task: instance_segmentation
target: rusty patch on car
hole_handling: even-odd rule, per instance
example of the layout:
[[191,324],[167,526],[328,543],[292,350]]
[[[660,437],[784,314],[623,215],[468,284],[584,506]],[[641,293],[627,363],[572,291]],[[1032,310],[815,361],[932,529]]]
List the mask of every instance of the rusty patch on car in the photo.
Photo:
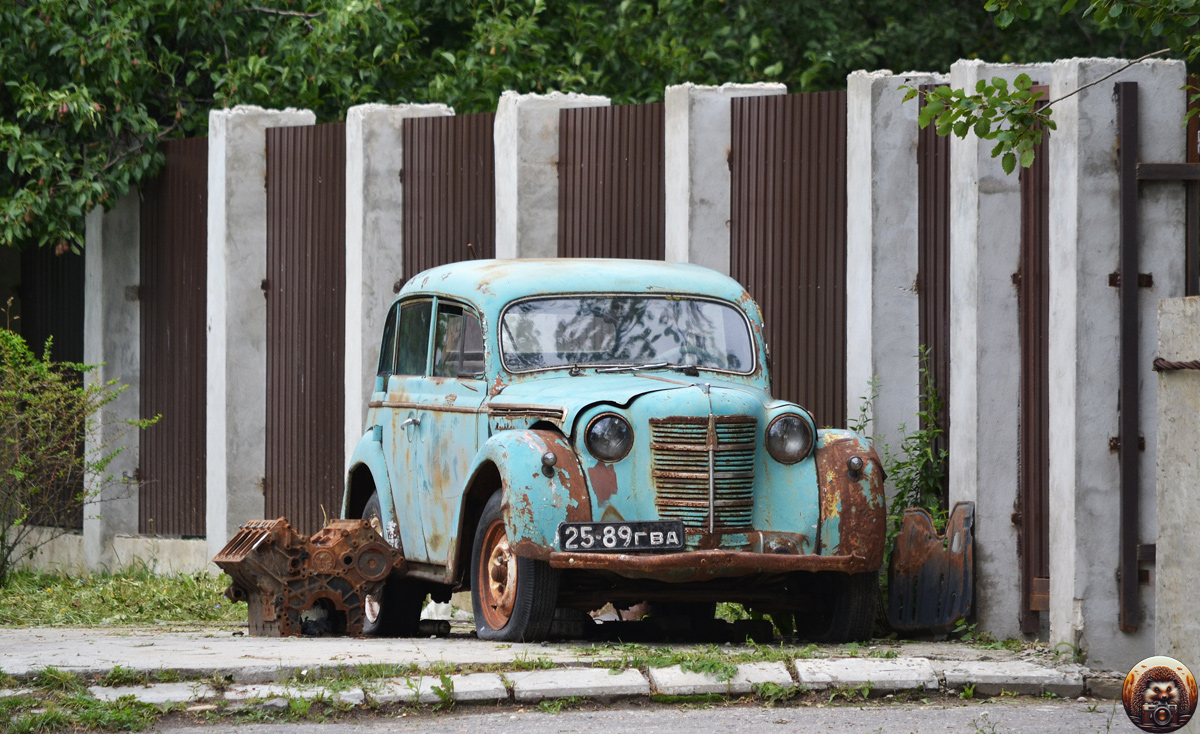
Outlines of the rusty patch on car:
[[614,468],[610,465],[601,462],[587,470],[588,478],[593,492],[601,505],[607,504],[617,490],[617,480]]
[[868,559],[860,556],[837,555],[833,556],[768,554],[743,551],[709,550],[697,550],[689,552],[646,555],[595,553],[551,553],[548,560],[551,567],[560,569],[610,571],[629,578],[652,578],[677,582],[686,582],[756,573],[780,573],[796,571],[834,571],[854,573],[874,570],[878,564],[872,565]]
[[559,481],[568,492],[569,500],[566,510],[566,522],[591,522],[593,517],[591,501],[587,486],[579,466],[577,456],[564,438],[550,431],[531,431],[542,439],[550,452],[554,453],[556,460],[553,470]]
[[[816,454],[822,523],[838,517],[838,539],[835,555],[849,555],[867,559],[873,569],[882,564],[885,537],[884,524],[886,520],[882,465],[874,447],[865,445],[855,436],[845,436],[828,441]],[[848,464],[850,457],[860,456],[865,464],[857,477],[852,477]]]

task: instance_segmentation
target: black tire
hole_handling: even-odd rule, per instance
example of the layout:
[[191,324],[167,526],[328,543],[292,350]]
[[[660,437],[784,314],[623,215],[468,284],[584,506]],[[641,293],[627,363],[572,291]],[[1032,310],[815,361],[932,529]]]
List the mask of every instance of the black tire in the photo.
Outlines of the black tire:
[[[364,601],[363,635],[383,637],[414,636],[417,632],[421,610],[427,592],[422,584],[401,578],[392,577],[386,580],[381,591],[376,595]],[[362,519],[367,520],[383,536],[382,530],[385,526],[378,493],[372,494],[363,511]]]
[[[502,511],[502,491],[498,490],[490,497],[483,510],[474,538],[471,566],[471,588],[476,630],[479,639],[512,642],[528,642],[545,640],[549,637],[557,603],[559,573],[545,562],[513,555],[508,547]],[[514,572],[516,576],[514,584],[510,578]]]
[[815,641],[839,644],[851,642],[865,642],[870,640],[873,632],[879,589],[878,572],[851,574],[827,572],[830,586],[830,598],[828,624],[822,632],[814,636]]

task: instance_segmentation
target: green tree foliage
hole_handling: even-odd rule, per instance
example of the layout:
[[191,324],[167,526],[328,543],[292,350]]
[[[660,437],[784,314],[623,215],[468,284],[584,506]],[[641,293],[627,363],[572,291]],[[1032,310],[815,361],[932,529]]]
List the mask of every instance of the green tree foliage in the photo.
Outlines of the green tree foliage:
[[[1025,168],[1033,164],[1036,146],[1041,142],[1045,130],[1056,129],[1051,115],[1058,99],[1045,99],[1042,94],[1031,92],[1031,79],[1022,73],[1011,86],[1003,79],[981,80],[973,94],[961,89],[941,88],[928,93],[920,118],[921,127],[934,124],[938,135],[953,134],[961,138],[970,133],[995,143],[991,157],[1001,157],[1003,169],[1011,175],[1018,163]],[[1138,54],[1138,60],[1174,53],[1192,63],[1200,53],[1200,4],[1195,0],[1091,0],[1082,9],[1076,0],[985,0],[984,9],[994,14],[995,25],[1015,35],[1024,32],[1029,25],[1043,23],[1047,7],[1056,6],[1060,17],[1089,21],[1106,33],[1116,33],[1130,40],[1135,51],[1117,54],[1123,56]],[[909,88],[906,100],[922,94],[917,90]],[[1117,72],[1085,87],[1107,80]],[[1073,90],[1061,99],[1081,91]]]
[[784,81],[796,92],[843,87],[845,74],[856,68],[945,69],[960,56],[982,55],[996,60],[1036,61],[1063,55],[1131,54],[1121,30],[1103,31],[1093,19],[1055,14],[1055,0],[1020,0],[1035,24],[1032,31],[1005,33],[994,26],[976,0],[799,0],[781,3],[769,0],[284,0],[8,0],[0,5],[0,56],[6,69],[0,91],[0,246],[50,245],[61,251],[82,247],[81,216],[96,206],[108,207],[163,164],[156,145],[162,138],[204,135],[210,109],[242,104],[313,109],[322,123],[339,120],[347,107],[364,102],[446,102],[462,114],[494,109],[499,92],[575,91],[606,95],[618,103],[656,101],[668,84]]

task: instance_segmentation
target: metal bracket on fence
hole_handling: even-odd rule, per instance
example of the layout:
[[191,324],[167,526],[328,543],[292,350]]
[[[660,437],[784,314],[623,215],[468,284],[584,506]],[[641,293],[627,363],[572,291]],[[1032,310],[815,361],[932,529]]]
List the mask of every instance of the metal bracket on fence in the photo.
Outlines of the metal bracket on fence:
[[1160,357],[1156,357],[1153,363],[1153,369],[1157,372],[1189,370],[1200,370],[1200,360],[1184,361],[1170,361]]

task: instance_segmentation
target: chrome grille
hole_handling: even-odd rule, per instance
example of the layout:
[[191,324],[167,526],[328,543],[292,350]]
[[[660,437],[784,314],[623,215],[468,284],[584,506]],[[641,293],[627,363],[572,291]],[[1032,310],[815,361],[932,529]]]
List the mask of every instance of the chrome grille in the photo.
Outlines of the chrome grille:
[[[682,520],[686,527],[707,530],[709,525],[709,417],[671,417],[650,420],[656,504],[662,518]],[[754,467],[757,427],[757,419],[747,416],[717,416],[714,420],[715,438],[713,462],[714,506],[714,530],[725,531],[750,528],[753,514]]]

